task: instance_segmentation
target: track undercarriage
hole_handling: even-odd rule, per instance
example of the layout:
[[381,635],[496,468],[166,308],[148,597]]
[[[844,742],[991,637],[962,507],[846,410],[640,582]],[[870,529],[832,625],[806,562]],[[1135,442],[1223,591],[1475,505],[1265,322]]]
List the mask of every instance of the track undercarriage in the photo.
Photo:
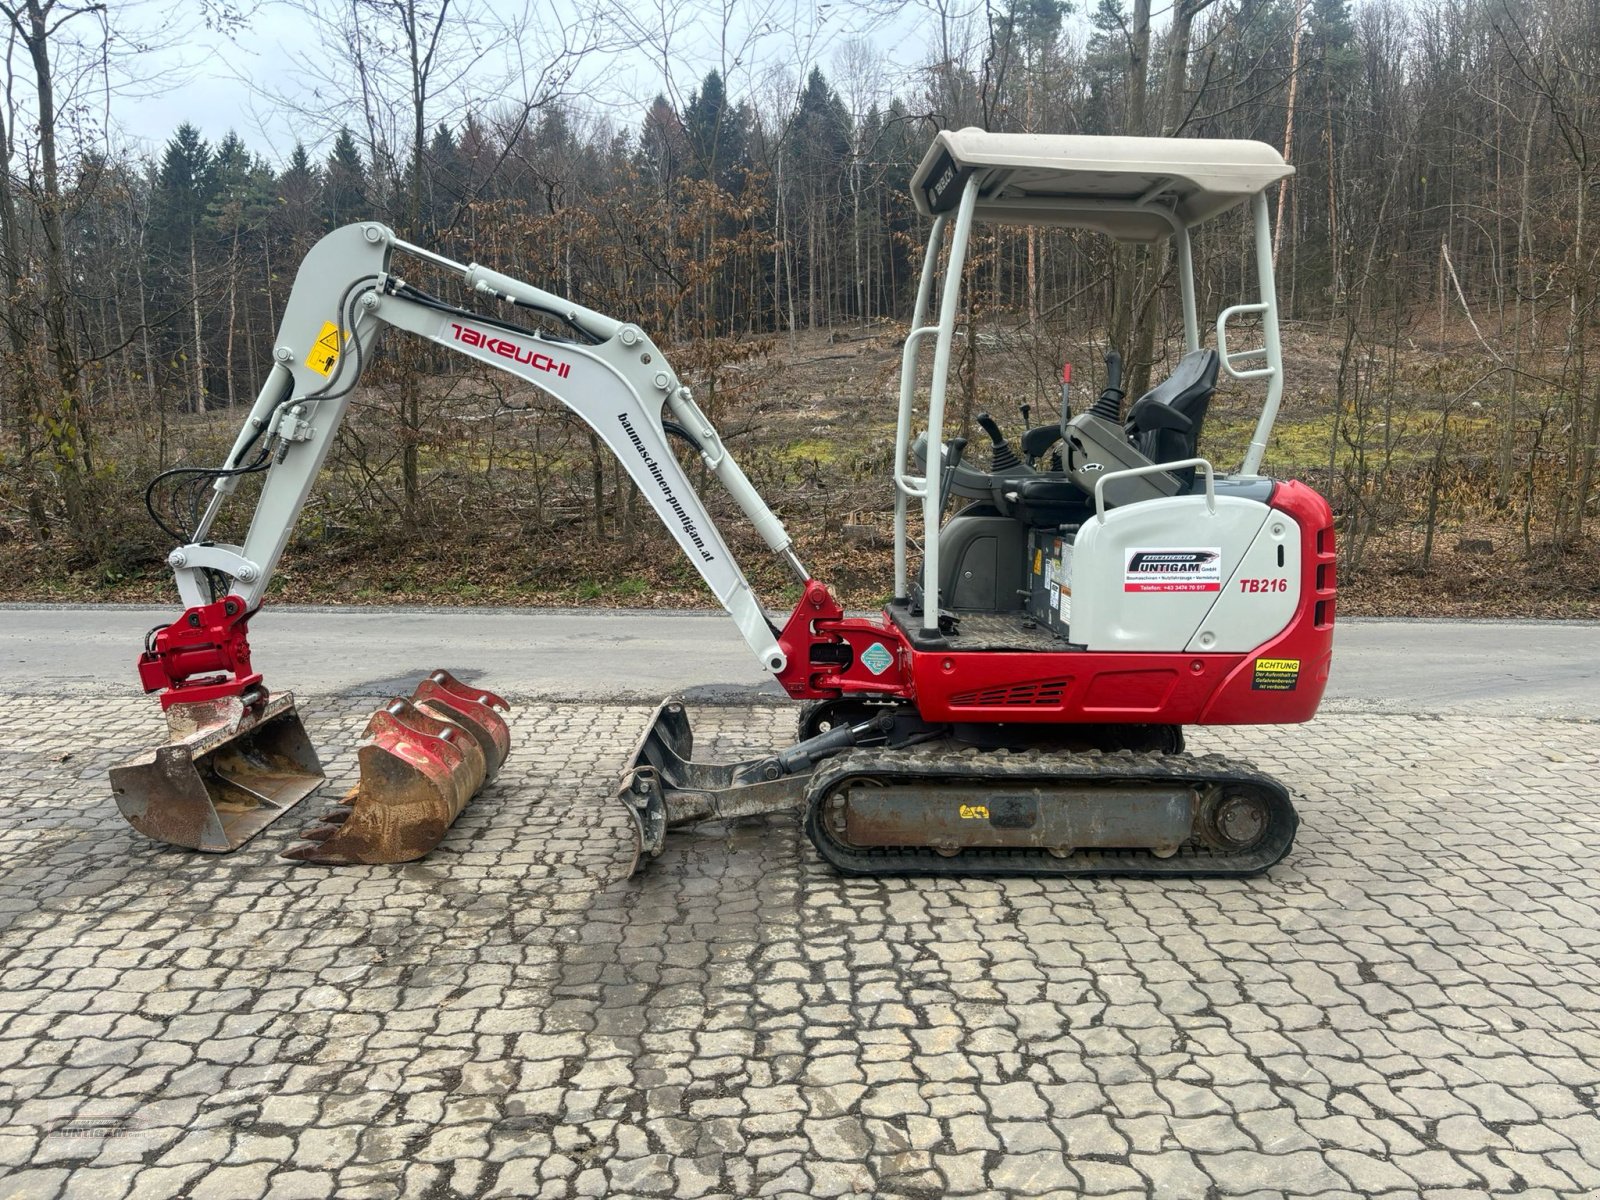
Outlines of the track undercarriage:
[[803,711],[800,743],[765,758],[734,764],[694,763],[688,718],[681,703],[669,700],[658,709],[623,778],[618,795],[636,818],[641,858],[660,854],[668,828],[702,821],[801,810],[808,836],[827,863],[846,874],[1242,877],[1258,874],[1282,859],[1292,845],[1298,821],[1286,788],[1246,763],[1182,752],[1181,732],[1171,726],[942,726],[923,723],[910,706],[847,700]]

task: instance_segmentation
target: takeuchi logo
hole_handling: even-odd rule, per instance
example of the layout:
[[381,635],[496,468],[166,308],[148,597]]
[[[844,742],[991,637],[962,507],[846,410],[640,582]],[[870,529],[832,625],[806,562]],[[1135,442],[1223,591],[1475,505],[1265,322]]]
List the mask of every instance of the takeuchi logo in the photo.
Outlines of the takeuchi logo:
[[521,346],[503,337],[494,336],[472,327],[452,322],[450,327],[456,340],[467,346],[480,347],[493,354],[566,378],[570,372],[570,364],[556,360],[546,353],[530,347]]

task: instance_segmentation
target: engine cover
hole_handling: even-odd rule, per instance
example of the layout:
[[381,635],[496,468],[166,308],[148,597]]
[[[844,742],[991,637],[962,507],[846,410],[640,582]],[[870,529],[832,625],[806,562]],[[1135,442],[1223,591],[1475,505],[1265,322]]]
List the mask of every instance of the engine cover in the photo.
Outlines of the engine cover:
[[1062,565],[1071,596],[1070,641],[1094,651],[1244,652],[1261,645],[1287,627],[1300,601],[1301,530],[1290,515],[1254,500],[1219,494],[1212,509],[1203,495],[1148,500],[1112,510],[1082,525]]

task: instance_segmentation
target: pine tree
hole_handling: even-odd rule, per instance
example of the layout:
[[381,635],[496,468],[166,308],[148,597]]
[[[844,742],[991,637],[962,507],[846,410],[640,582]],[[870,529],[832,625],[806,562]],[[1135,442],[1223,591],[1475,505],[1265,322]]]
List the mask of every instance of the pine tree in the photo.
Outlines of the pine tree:
[[291,154],[289,164],[277,180],[277,209],[274,222],[275,232],[280,239],[287,242],[289,251],[296,257],[302,256],[324,227],[320,211],[321,181],[303,144],[297,142]]
[[240,276],[243,269],[241,250],[246,233],[263,224],[266,210],[262,205],[255,166],[243,141],[230,130],[218,147],[211,166],[211,196],[204,218],[210,254],[225,260],[226,298],[226,325],[222,360],[228,404],[231,408],[237,401],[235,382],[235,338],[239,325]]
[[185,374],[192,388],[190,400],[195,411],[204,412],[208,406],[201,302],[202,294],[199,246],[203,224],[216,188],[217,178],[211,150],[194,126],[184,122],[166,146],[158,178],[156,232],[165,252],[168,277],[173,295],[183,294],[189,312],[188,347],[177,347],[174,366],[186,358],[188,369]]
[[729,104],[721,75],[714,70],[707,74],[699,91],[691,95],[683,116],[683,129],[693,160],[692,172],[695,178],[715,180],[725,190],[734,191],[748,162],[748,110]]
[[348,127],[341,127],[324,169],[324,203],[330,227],[336,228],[370,215],[365,166],[354,138]]

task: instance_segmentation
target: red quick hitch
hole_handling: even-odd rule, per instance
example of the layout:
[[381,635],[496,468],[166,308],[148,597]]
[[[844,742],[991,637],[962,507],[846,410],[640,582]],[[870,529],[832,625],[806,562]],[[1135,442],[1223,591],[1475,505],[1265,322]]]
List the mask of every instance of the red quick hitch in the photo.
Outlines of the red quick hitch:
[[261,684],[262,676],[252,671],[246,626],[249,614],[242,599],[231,595],[213,603],[188,609],[177,621],[152,633],[138,662],[140,680],[145,692],[160,691],[163,710],[177,703],[198,703],[241,694]]

